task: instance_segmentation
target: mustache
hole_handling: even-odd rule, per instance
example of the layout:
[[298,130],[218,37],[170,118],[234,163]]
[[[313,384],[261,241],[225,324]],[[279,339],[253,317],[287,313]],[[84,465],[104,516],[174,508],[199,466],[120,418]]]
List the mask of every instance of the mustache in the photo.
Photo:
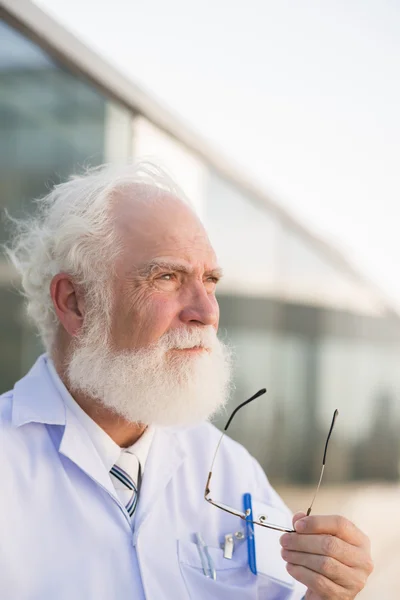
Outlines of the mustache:
[[165,351],[173,349],[187,349],[197,347],[203,348],[210,351],[210,350],[214,349],[219,342],[215,329],[209,326],[203,328],[199,327],[175,329],[167,332],[159,339],[157,345]]

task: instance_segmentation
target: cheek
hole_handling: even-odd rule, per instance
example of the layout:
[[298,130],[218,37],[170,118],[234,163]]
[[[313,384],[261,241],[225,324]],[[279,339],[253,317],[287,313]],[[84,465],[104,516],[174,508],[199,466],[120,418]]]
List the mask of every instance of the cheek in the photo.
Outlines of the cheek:
[[154,329],[161,329],[163,334],[170,326],[179,312],[179,309],[177,305],[169,299],[164,298],[160,296],[154,296],[146,307],[147,320]]
[[132,323],[136,323],[138,327],[136,331],[140,331],[140,341],[144,344],[156,341],[171,327],[179,313],[179,307],[177,303],[166,297],[160,294],[154,294],[146,298],[146,300],[140,308],[132,317]]

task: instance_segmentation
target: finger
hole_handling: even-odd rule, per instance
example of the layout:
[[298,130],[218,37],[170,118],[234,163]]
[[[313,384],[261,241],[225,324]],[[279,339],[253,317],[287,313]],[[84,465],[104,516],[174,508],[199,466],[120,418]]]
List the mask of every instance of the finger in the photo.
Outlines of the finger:
[[283,548],[293,551],[319,555],[333,558],[350,567],[355,567],[362,568],[367,558],[364,550],[355,546],[351,545],[336,537],[329,535],[304,535],[293,533],[286,533],[280,538],[280,542]]
[[335,515],[332,516],[320,515],[306,517],[297,520],[295,528],[297,532],[311,534],[330,534],[339,538],[346,542],[356,546],[369,546],[369,540],[367,536],[350,521],[343,517]]
[[296,522],[301,519],[305,517],[306,517],[306,513],[302,512],[297,512],[293,517],[292,522],[294,527]]
[[360,570],[355,569],[341,563],[333,558],[324,556],[290,551],[283,548],[281,553],[284,560],[289,563],[294,565],[303,566],[313,571],[322,575],[344,588],[351,589],[357,589],[361,590],[364,586],[367,578],[367,574]]
[[317,597],[322,599],[339,598],[343,597],[343,589],[335,583],[331,581],[323,575],[314,572],[302,566],[290,564],[289,562],[286,566],[287,571],[293,578],[302,583],[311,591],[315,593]]

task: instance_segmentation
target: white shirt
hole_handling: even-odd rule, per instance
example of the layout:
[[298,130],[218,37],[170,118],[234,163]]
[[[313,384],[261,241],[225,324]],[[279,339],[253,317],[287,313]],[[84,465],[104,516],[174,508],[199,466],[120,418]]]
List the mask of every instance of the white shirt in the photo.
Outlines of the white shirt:
[[129,452],[134,454],[140,463],[142,476],[154,434],[154,427],[149,426],[135,443],[127,448],[122,448],[116,444],[108,434],[82,409],[69,392],[59,376],[51,359],[47,357],[47,367],[52,380],[60,394],[65,405],[71,410],[87,432],[95,448],[108,472],[117,461],[122,452]]

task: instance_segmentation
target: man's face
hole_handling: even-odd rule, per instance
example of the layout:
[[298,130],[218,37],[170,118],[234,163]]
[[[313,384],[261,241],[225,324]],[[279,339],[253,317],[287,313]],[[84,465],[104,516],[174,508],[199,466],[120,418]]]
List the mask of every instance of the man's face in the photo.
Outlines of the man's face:
[[217,339],[219,311],[215,295],[216,284],[220,275],[215,256],[203,227],[190,209],[173,197],[160,196],[160,191],[156,197],[145,203],[118,202],[115,207],[116,226],[123,250],[114,269],[111,326],[106,335],[106,321],[100,310],[93,312],[75,345],[68,367],[68,376],[72,389],[79,390],[93,397],[129,421],[165,425],[179,425],[198,422],[211,416],[227,401],[230,387],[230,349]]
[[[142,204],[120,202],[115,223],[122,239],[123,251],[117,265],[114,286],[114,300],[111,334],[111,342],[116,350],[129,350],[140,349],[156,342],[167,332],[178,329],[211,327],[218,330],[219,309],[215,294],[216,287],[220,274],[215,255],[202,225],[190,209],[174,197],[165,197]],[[201,351],[192,348],[192,352]]]

